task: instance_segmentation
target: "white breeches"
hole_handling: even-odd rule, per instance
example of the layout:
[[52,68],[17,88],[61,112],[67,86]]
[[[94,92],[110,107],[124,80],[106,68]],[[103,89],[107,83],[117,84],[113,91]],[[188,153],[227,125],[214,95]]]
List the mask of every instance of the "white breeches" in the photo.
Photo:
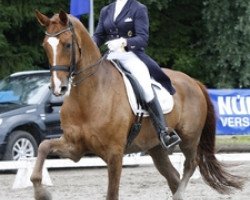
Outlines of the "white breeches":
[[135,76],[139,83],[142,87],[144,94],[144,95],[146,102],[147,102],[151,101],[154,97],[154,93],[151,85],[151,81],[149,72],[147,66],[132,52],[110,52],[107,58],[108,59],[110,60],[115,59],[119,60],[123,65],[131,74]]

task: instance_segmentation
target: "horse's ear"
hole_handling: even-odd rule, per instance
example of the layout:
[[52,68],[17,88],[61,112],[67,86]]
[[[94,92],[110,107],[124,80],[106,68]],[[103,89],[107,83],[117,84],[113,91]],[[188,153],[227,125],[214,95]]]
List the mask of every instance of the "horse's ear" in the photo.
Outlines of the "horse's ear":
[[62,11],[60,11],[59,16],[60,20],[63,25],[67,25],[68,23],[68,16],[66,12]]
[[48,26],[50,22],[50,19],[45,15],[41,13],[37,10],[35,10],[36,14],[36,17],[39,23],[43,26]]

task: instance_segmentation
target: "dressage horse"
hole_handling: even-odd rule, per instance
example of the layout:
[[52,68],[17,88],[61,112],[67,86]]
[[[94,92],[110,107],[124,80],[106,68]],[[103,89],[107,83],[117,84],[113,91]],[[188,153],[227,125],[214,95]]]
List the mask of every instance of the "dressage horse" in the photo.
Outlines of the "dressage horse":
[[48,154],[55,154],[65,158],[69,158],[76,162],[80,160],[85,154],[92,153],[103,159],[107,165],[108,177],[107,200],[119,200],[119,187],[122,168],[123,155],[128,153],[145,151],[152,157],[154,164],[158,170],[166,179],[175,200],[183,200],[183,194],[190,178],[198,165],[204,181],[214,189],[221,193],[228,193],[234,188],[240,189],[243,183],[235,176],[230,174],[215,157],[215,112],[206,89],[201,83],[185,74],[174,70],[164,69],[170,78],[177,93],[173,95],[174,101],[174,108],[166,117],[167,124],[178,132],[182,140],[179,146],[185,157],[184,169],[182,179],[171,163],[167,151],[161,146],[153,125],[148,117],[143,118],[141,131],[130,146],[126,146],[129,131],[136,117],[131,109],[120,72],[115,68],[111,62],[102,57],[100,51],[93,41],[83,24],[76,18],[62,11],[50,18],[36,10],[37,21],[46,29],[43,45],[50,64],[51,78],[51,90],[56,96],[65,95],[65,99],[61,109],[61,126],[64,134],[58,139],[45,140],[40,144],[35,166],[31,178],[33,185],[36,200],[44,200],[51,199],[50,193],[42,186],[42,170],[44,162]]

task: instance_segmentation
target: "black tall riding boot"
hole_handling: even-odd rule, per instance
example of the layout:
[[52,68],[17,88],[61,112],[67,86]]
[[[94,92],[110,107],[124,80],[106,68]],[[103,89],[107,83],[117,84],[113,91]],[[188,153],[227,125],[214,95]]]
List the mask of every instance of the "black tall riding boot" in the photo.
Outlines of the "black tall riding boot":
[[177,133],[174,130],[174,129],[166,127],[166,125],[162,109],[156,96],[154,99],[147,103],[148,109],[149,114],[152,120],[158,134],[160,140],[162,144],[162,146],[168,150],[177,145],[181,142],[181,140]]

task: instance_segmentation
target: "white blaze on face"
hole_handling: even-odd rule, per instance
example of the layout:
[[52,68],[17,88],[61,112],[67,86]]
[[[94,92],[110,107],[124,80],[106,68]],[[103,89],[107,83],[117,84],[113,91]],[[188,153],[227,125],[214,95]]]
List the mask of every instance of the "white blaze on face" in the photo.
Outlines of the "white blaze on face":
[[[52,60],[53,66],[56,66],[57,64],[56,60],[57,56],[57,47],[59,43],[59,39],[55,37],[49,37],[47,41],[51,47],[53,52],[53,62]],[[53,77],[54,91],[55,94],[60,94],[60,89],[61,91],[60,85],[61,87],[61,82],[57,76],[57,72],[55,71],[53,71],[52,74]]]

